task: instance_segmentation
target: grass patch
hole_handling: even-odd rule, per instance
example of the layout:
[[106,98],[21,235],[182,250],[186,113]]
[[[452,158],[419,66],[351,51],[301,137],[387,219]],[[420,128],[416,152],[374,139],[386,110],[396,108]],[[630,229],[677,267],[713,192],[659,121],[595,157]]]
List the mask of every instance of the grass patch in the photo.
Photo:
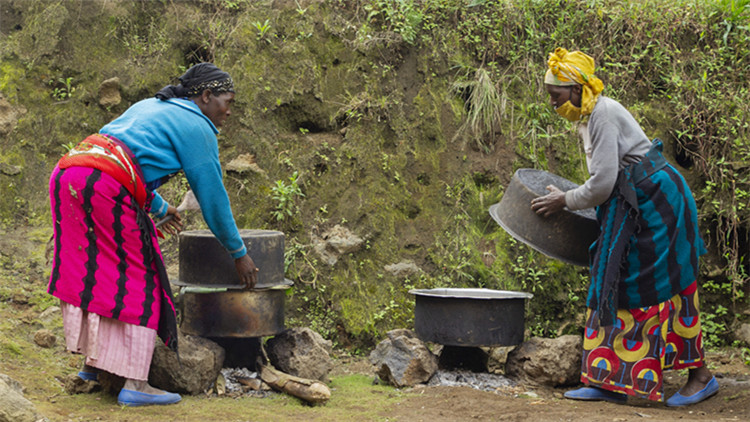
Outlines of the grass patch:
[[338,421],[351,420],[353,414],[360,421],[385,421],[388,409],[397,404],[403,395],[400,391],[388,386],[380,385],[373,385],[372,378],[364,375],[356,374],[333,378],[329,384],[332,391],[331,401],[323,405],[311,406],[291,396],[280,394],[265,398],[242,397],[238,398],[225,397],[183,396],[183,400],[178,404],[167,408],[157,406],[134,409],[122,407],[117,404],[116,397],[102,392],[70,396],[63,394],[58,396],[53,400],[47,400],[43,397],[30,397],[36,404],[39,410],[52,421],[75,420],[106,420],[152,422],[165,420],[165,408],[168,412],[170,421],[205,421],[209,420],[226,421],[286,420],[323,421]]

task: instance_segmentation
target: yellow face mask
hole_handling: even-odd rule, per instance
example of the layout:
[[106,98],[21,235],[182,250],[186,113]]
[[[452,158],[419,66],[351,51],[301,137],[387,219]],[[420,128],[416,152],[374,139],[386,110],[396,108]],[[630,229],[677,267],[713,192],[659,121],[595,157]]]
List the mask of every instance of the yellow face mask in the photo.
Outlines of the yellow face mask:
[[558,114],[564,118],[572,122],[575,122],[581,119],[581,107],[576,107],[568,100],[564,104],[554,109]]

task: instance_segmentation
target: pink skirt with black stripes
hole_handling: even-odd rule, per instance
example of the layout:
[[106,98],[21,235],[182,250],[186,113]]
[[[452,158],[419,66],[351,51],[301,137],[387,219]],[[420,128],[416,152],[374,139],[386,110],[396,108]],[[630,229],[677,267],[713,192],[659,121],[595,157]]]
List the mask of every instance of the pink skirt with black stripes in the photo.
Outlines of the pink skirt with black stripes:
[[157,241],[142,230],[137,223],[137,205],[127,190],[114,178],[99,170],[83,167],[72,167],[65,169],[55,168],[50,179],[51,210],[54,228],[54,257],[48,292],[63,301],[64,321],[68,350],[87,355],[87,364],[132,379],[146,379],[152,356],[156,331],[159,327],[162,300],[166,300],[157,269],[150,251],[155,249],[158,259],[162,259]]
[[137,222],[137,205],[131,195],[116,179],[101,171],[84,167],[72,167],[63,170],[56,168],[52,174],[50,181],[51,208],[54,228],[54,256],[48,291],[52,295],[65,302],[101,316],[154,329],[158,328],[163,293],[157,269],[151,260],[147,240],[162,259],[158,243],[142,231]]

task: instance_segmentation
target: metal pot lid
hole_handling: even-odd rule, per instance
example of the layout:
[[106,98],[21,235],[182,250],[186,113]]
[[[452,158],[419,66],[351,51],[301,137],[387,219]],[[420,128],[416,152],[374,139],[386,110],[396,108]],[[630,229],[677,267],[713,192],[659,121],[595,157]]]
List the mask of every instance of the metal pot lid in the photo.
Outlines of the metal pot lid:
[[525,292],[497,290],[478,288],[436,288],[432,289],[413,289],[408,292],[417,296],[424,296],[444,298],[479,299],[531,299],[533,295]]

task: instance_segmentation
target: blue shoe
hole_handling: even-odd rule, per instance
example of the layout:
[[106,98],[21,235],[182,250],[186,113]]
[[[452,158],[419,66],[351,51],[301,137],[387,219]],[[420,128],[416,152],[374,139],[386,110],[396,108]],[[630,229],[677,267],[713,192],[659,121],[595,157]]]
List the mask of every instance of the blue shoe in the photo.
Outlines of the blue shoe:
[[98,381],[98,373],[96,372],[91,372],[79,371],[77,375],[78,375],[78,377],[86,381]]
[[675,407],[684,406],[700,402],[716,394],[719,389],[719,384],[715,377],[712,378],[703,389],[690,396],[682,396],[679,391],[676,393],[666,401],[666,406]]
[[122,389],[118,396],[118,403],[121,405],[133,407],[137,406],[156,405],[164,405],[176,403],[180,401],[181,397],[179,394],[166,392],[163,394],[150,394],[132,390]]
[[592,387],[583,387],[578,389],[569,391],[564,393],[564,397],[569,399],[591,401],[606,401],[614,403],[623,404],[627,401],[627,395]]

